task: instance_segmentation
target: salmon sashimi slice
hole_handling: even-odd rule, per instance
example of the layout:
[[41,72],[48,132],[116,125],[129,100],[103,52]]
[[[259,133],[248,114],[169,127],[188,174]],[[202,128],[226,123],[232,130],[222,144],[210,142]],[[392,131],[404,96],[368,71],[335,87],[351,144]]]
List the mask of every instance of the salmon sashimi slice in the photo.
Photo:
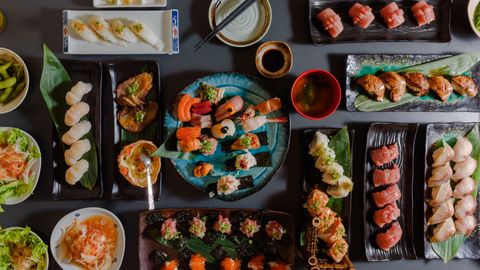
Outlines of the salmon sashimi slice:
[[321,12],[317,15],[317,19],[321,22],[323,26],[325,31],[329,32],[330,35],[334,38],[336,38],[344,29],[340,16],[333,10],[331,8],[327,8]]
[[255,108],[258,110],[261,115],[264,115],[280,109],[281,109],[282,106],[281,99],[277,97],[265,101],[258,104],[257,104]]
[[385,205],[393,203],[401,198],[401,192],[397,185],[393,184],[384,190],[375,192],[372,193],[372,197],[375,204],[380,208],[385,206]]
[[411,12],[412,10],[414,16],[417,20],[419,27],[424,26],[422,25],[428,24],[434,21],[435,19],[435,15],[433,6],[422,0],[422,1],[417,2],[416,4],[411,7]]
[[402,236],[402,229],[399,224],[398,222],[394,222],[389,229],[384,232],[381,232],[376,235],[376,242],[377,246],[383,250],[388,251],[399,242]]
[[381,9],[380,13],[383,18],[389,29],[395,28],[399,26],[405,22],[404,13],[404,11],[399,8],[395,2],[393,2]]
[[194,98],[187,94],[184,94],[181,98],[178,105],[177,112],[177,116],[180,122],[190,122],[191,120],[191,108],[193,104],[199,103],[202,101],[198,98]]
[[398,182],[400,178],[400,170],[397,164],[393,164],[395,165],[390,169],[378,170],[380,169],[375,169],[373,173],[373,182],[375,187],[381,186],[383,185],[394,184]]
[[376,225],[377,225],[381,228],[395,220],[400,216],[400,210],[395,202],[387,205],[383,208],[375,211],[373,215],[373,219]]
[[366,29],[372,22],[375,18],[374,13],[373,15],[372,10],[369,6],[365,6],[359,3],[355,3],[350,9],[348,13],[350,17],[352,17],[354,24],[359,25],[361,28]]
[[399,146],[395,143],[390,145],[374,149],[370,151],[370,156],[372,160],[376,166],[381,166],[390,162],[398,158],[399,154],[398,147]]

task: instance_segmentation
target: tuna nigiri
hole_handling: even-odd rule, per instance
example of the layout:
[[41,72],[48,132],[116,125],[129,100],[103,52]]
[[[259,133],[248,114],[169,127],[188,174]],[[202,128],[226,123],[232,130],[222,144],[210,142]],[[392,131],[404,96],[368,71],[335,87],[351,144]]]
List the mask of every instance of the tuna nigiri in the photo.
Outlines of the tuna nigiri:
[[215,112],[215,117],[217,122],[221,121],[224,119],[228,118],[237,113],[243,109],[244,103],[243,99],[239,96],[234,96],[226,102],[220,105]]
[[417,21],[419,26],[420,27],[426,24],[428,24],[434,21],[435,19],[435,15],[433,6],[422,0],[418,2],[410,8]]
[[372,160],[376,166],[381,166],[394,160],[397,159],[399,154],[398,149],[398,145],[395,143],[388,146],[383,146],[379,148],[373,149],[370,152],[370,156]]
[[400,210],[395,202],[391,204],[389,204],[383,208],[375,211],[373,215],[373,219],[375,223],[376,224],[380,227],[384,227],[384,225],[388,224],[397,219],[400,215]]
[[385,22],[390,29],[395,28],[399,26],[405,22],[404,13],[404,11],[399,8],[395,2],[393,2],[383,8],[380,12],[381,16],[383,17]]
[[359,3],[355,3],[350,9],[348,13],[350,17],[352,17],[354,24],[359,25],[361,28],[366,29],[371,23],[375,18],[374,13],[373,15],[372,10],[369,6],[365,6]]
[[373,200],[377,206],[378,207],[382,207],[388,204],[390,204],[400,199],[401,197],[401,192],[397,185],[393,184],[388,187],[384,190],[375,192],[372,193],[372,196]]
[[378,233],[376,236],[376,240],[377,246],[383,250],[388,251],[399,242],[402,236],[402,230],[398,222],[394,222],[389,229],[388,229],[384,232]]
[[375,187],[377,187],[383,185],[393,184],[398,182],[400,178],[400,171],[398,165],[394,164],[393,168],[391,169],[385,169],[383,170],[375,169],[373,173],[373,182]]
[[336,38],[344,29],[340,16],[333,10],[331,8],[327,8],[321,12],[317,15],[317,19],[321,22],[325,30],[334,38]]

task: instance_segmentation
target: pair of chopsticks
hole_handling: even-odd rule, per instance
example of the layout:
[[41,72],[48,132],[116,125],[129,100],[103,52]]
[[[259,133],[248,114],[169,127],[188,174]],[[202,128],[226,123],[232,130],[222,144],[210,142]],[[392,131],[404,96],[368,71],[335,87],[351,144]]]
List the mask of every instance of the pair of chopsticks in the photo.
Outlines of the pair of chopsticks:
[[[196,51],[201,48],[204,44],[211,40],[214,36],[229,24],[241,14],[255,2],[258,0],[246,0],[240,5],[231,13],[219,24],[204,38],[198,43],[195,45],[194,50]],[[216,8],[218,8],[217,4],[216,3]],[[219,3],[221,2],[216,2]]]

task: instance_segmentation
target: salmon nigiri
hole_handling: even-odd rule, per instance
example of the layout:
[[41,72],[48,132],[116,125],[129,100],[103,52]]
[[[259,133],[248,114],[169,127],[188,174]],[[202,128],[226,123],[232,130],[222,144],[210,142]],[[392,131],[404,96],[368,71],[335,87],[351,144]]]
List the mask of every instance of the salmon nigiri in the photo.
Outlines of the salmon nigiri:
[[325,30],[334,38],[336,38],[342,32],[344,28],[340,17],[333,9],[329,8],[327,8],[321,12],[317,15],[317,19],[321,22]]
[[390,29],[395,28],[399,26],[405,22],[404,14],[403,10],[399,8],[395,2],[393,2],[383,8],[380,12],[381,16],[383,17],[385,22]]
[[260,103],[255,106],[255,107],[259,112],[262,115],[267,114],[274,111],[281,109],[282,105],[280,98],[276,97]]
[[369,6],[365,6],[359,3],[355,3],[350,9],[348,13],[350,17],[352,17],[354,24],[359,25],[361,28],[366,29],[372,22],[375,18],[374,13],[373,15],[372,10]]
[[411,12],[412,10],[413,14],[417,20],[419,27],[424,26],[422,25],[428,24],[434,21],[435,19],[435,15],[433,6],[422,0],[422,1],[417,2],[416,4],[411,7]]

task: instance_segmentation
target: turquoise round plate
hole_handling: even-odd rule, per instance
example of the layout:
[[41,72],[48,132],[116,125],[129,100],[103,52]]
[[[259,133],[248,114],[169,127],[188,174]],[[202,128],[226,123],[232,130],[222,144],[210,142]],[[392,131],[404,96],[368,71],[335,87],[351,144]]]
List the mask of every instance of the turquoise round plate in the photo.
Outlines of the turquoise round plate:
[[[288,123],[268,123],[253,132],[255,133],[266,132],[268,139],[268,144],[256,149],[249,151],[254,155],[260,152],[270,152],[272,165],[269,167],[254,167],[247,171],[241,171],[227,172],[225,169],[225,161],[231,159],[245,151],[224,152],[221,146],[222,140],[219,140],[219,145],[213,156],[206,156],[199,154],[189,154],[181,155],[181,158],[175,158],[171,159],[173,164],[180,175],[189,183],[206,193],[211,195],[213,187],[221,176],[230,175],[237,177],[253,176],[253,187],[235,191],[232,194],[219,196],[215,193],[216,198],[227,201],[234,201],[248,196],[256,192],[265,186],[282,165],[284,161],[288,150],[290,137],[290,121],[288,112],[285,108],[269,114],[267,118],[287,117]],[[225,90],[224,99],[238,95],[244,99],[245,103],[244,109],[251,104],[257,104],[271,98],[273,98],[258,81],[254,78],[237,73],[218,73],[198,79],[178,94],[189,94],[193,96],[198,96],[197,92],[202,82]],[[174,138],[176,130],[182,125],[172,114],[172,106],[170,106],[166,113],[164,122],[166,135],[165,138]],[[214,172],[208,176],[202,177],[193,177],[193,171],[194,167],[199,161],[210,162],[214,167]],[[229,140],[240,137],[244,132],[240,125],[236,122],[236,132],[234,136],[225,138],[225,140]]]

